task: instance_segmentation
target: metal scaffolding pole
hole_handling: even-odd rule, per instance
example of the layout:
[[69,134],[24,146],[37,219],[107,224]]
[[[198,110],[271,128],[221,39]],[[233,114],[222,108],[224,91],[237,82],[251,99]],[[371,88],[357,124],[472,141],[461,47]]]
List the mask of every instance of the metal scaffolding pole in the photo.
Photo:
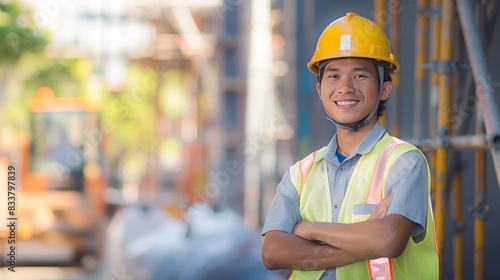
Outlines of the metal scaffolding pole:
[[[440,31],[441,42],[438,65],[442,65],[439,70],[439,91],[438,114],[437,124],[438,128],[437,134],[440,139],[448,137],[449,131],[449,120],[451,87],[451,71],[447,70],[448,66],[452,59],[452,42],[453,20],[453,0],[444,0],[442,10],[442,23]],[[446,197],[447,169],[448,149],[445,147],[438,147],[436,151],[436,209],[435,213],[437,241],[440,257],[440,264],[441,278],[443,277],[444,267],[444,243],[445,231],[446,209]]]
[[457,0],[458,12],[462,28],[470,62],[476,85],[476,95],[483,110],[483,114],[486,131],[489,134],[497,135],[493,140],[493,144],[490,149],[498,182],[500,188],[500,137],[497,136],[500,131],[500,117],[496,106],[496,102],[494,94],[494,90],[489,79],[491,76],[488,70],[485,56],[479,31],[474,19],[473,8],[473,4],[471,0]]
[[[475,153],[475,175],[474,188],[475,188],[474,203],[474,279],[481,280],[485,279],[485,256],[486,220],[486,152],[483,150],[477,150]],[[478,3],[479,9],[478,8],[479,28],[484,35],[487,25],[487,15],[485,2]],[[484,121],[482,115],[482,111],[480,107],[476,105],[476,113],[475,134],[479,135],[484,133]],[[486,40],[482,36],[483,44],[486,44]],[[487,48],[482,48],[487,52]]]
[[[456,158],[457,163],[454,169],[450,169],[450,164],[447,165],[448,173],[451,177],[451,191],[453,200],[452,204],[453,237],[453,246],[452,250],[453,260],[454,280],[463,280],[463,231],[464,227],[463,218],[462,192],[461,173],[462,166],[459,159],[460,155],[459,152],[451,151],[448,157],[449,164],[452,158]],[[450,101],[451,114],[454,116],[458,113],[455,104],[455,100],[457,100],[456,105],[460,103],[456,89],[460,87],[457,83],[460,79],[460,73],[456,73],[452,78],[451,89],[452,94]],[[453,41],[456,42],[461,38],[460,27],[457,21],[453,21]],[[453,51],[454,61],[460,61],[461,49],[461,44],[454,44]],[[458,135],[458,128],[453,121],[450,126],[450,134],[452,138]]]
[[[384,15],[386,7],[386,1],[384,0],[374,0],[374,10],[375,12],[374,17],[375,21],[380,27],[384,32],[386,28],[386,24]],[[387,119],[385,115],[383,115],[383,116],[379,118],[379,120],[383,125],[387,127],[386,125],[387,123],[386,119]]]
[[428,41],[425,35],[428,28],[428,21],[425,12],[428,7],[428,0],[417,0],[417,11],[415,31],[416,52],[415,63],[415,81],[414,104],[414,114],[413,121],[414,125],[413,138],[418,140],[423,137],[423,125],[422,127],[424,113],[422,115],[424,94],[423,85],[426,72],[423,65],[426,63],[427,55],[427,47]]
[[[431,62],[439,60],[439,50],[441,38],[440,34],[441,20],[441,16],[439,12],[442,0],[432,0],[432,6],[431,30],[432,34],[431,35]],[[438,78],[438,74],[434,68],[430,76],[429,99],[429,124],[428,128],[430,137],[434,136],[436,125],[436,116],[439,85]],[[435,203],[436,197],[436,152],[429,153],[429,164],[431,175],[431,199]],[[436,206],[433,202],[433,207],[435,212]]]
[[[486,186],[485,182],[486,178],[486,152],[483,150],[475,150],[475,179],[474,183],[475,187],[474,206],[474,280],[480,280],[485,279],[485,231],[486,205]],[[479,135],[484,132],[483,122],[481,114],[481,108],[477,108],[476,134]]]
[[[484,31],[483,35],[485,40],[483,40],[485,48],[484,49],[486,55],[488,52],[488,48],[491,43],[493,37],[493,33],[494,27],[496,23],[497,16],[500,10],[500,2],[496,1],[490,1],[489,4],[490,4],[486,9],[486,13]],[[468,108],[467,112],[472,112],[475,110],[476,104],[474,97],[475,96],[474,85],[474,79],[472,71],[468,71],[466,75],[463,79],[465,81],[462,87],[462,98],[461,103],[457,108]],[[460,135],[466,133],[466,129],[470,120],[473,118],[465,117],[457,118],[457,122],[454,124],[456,128],[456,135]],[[449,161],[453,164],[454,160],[453,159]]]
[[464,226],[463,222],[462,201],[462,193],[461,174],[460,168],[454,171],[452,184],[453,198],[453,224],[455,232],[453,238],[453,260],[454,276],[454,280],[463,280],[463,230]]
[[[400,127],[399,120],[400,122],[399,111],[400,107],[399,103],[400,85],[400,74],[397,72],[392,75],[393,87],[393,92],[391,96],[391,100],[390,102],[394,105],[390,106],[392,115],[391,126],[391,134],[397,137],[400,137]],[[392,49],[394,54],[397,59],[401,59],[400,56],[400,12],[396,12],[391,14],[390,35],[390,41],[392,45]],[[390,7],[400,7],[400,0],[390,0]]]
[[[475,188],[474,203],[474,279],[482,280],[485,279],[485,261],[486,225],[486,165],[486,152],[483,150],[477,150],[475,153],[475,175],[474,188]],[[477,3],[478,7],[477,11],[478,23],[478,27],[482,32],[484,34],[487,28],[487,23],[486,2]],[[476,107],[476,124],[475,131],[476,135],[483,134],[484,128],[481,107]],[[483,47],[486,43],[486,39],[483,35]],[[485,52],[488,50],[484,47]]]
[[423,151],[429,153],[435,151],[438,147],[443,147],[451,149],[455,151],[459,151],[475,149],[489,149],[493,144],[493,140],[500,136],[496,135],[481,134],[483,135],[464,135],[456,136],[444,139],[426,139],[422,140],[406,139],[404,140],[413,144],[418,147]]
[[386,25],[385,19],[384,15],[386,7],[386,1],[384,0],[374,0],[374,7],[375,13],[374,18],[375,16],[375,22],[379,25],[381,29],[385,31]]

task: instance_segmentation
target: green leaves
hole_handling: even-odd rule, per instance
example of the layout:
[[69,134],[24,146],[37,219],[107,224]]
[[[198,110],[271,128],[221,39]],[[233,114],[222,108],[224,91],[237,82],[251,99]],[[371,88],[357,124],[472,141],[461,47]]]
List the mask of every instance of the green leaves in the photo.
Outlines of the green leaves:
[[16,2],[11,2],[9,3],[0,3],[0,38],[4,38],[0,42],[0,63],[5,64],[12,64],[17,62],[25,53],[39,53],[43,51],[48,42],[47,35],[44,31],[37,27],[33,20],[31,12],[29,11],[22,10]]

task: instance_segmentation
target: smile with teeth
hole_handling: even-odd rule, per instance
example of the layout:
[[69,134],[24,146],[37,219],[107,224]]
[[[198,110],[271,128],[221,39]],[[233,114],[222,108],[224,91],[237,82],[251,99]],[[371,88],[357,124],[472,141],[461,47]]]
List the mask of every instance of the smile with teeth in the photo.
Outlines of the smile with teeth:
[[357,104],[360,101],[338,101],[334,103],[338,104],[336,105],[343,106],[348,106]]

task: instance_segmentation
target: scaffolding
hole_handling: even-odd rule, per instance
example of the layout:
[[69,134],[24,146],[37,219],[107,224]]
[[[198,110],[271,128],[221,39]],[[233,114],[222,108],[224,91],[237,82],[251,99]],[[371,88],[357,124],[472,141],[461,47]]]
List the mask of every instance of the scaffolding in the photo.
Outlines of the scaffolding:
[[[451,214],[453,223],[453,267],[454,279],[463,279],[463,222],[462,187],[460,175],[459,151],[474,150],[474,206],[470,209],[474,214],[474,279],[485,279],[485,223],[488,206],[486,202],[486,151],[491,154],[497,181],[500,182],[500,119],[490,73],[487,67],[486,55],[499,7],[498,1],[448,0],[417,0],[416,5],[415,44],[415,75],[413,129],[413,139],[409,141],[420,147],[428,156],[432,177],[432,186],[431,197],[433,202],[438,248],[439,247],[441,280],[444,272],[444,247],[446,211],[449,195],[453,195],[453,210]],[[386,9],[385,0],[374,0],[375,19],[382,27],[391,26],[390,35],[397,52],[399,47],[399,17],[393,17],[389,25],[380,17]],[[466,128],[470,119],[474,119],[474,134],[466,135]],[[466,107],[467,112],[477,112],[471,117],[461,115],[455,110]],[[391,134],[399,133],[398,119],[396,114]],[[422,113],[425,105],[424,100],[428,101],[427,127]],[[428,73],[429,91],[425,93],[426,74]],[[399,1],[391,0],[391,6],[399,5]],[[466,49],[466,58],[461,52],[461,48]],[[457,119],[449,117],[459,115]]]
[[[498,183],[500,180],[500,118],[485,57],[500,7],[499,1],[447,0],[418,0],[412,4],[416,8],[415,33],[413,128],[411,139],[406,139],[426,152],[432,175],[431,197],[434,209],[437,240],[440,256],[440,272],[444,273],[445,251],[454,252],[449,265],[453,266],[454,279],[462,279],[464,274],[464,215],[462,175],[461,156],[463,151],[474,151],[474,205],[469,210],[474,213],[474,279],[485,279],[486,216],[488,209],[486,198],[486,181],[487,151],[491,154]],[[241,162],[244,171],[231,174],[231,186],[221,193],[220,201],[244,214],[247,224],[254,225],[262,223],[265,201],[270,198],[266,191],[275,187],[274,172],[280,164],[280,156],[273,154],[285,145],[294,146],[298,158],[306,155],[315,144],[312,138],[318,125],[310,125],[315,113],[311,108],[317,96],[307,90],[313,80],[304,67],[313,51],[310,44],[315,41],[314,34],[318,1],[261,0],[244,2],[224,1],[219,10],[223,20],[214,57],[220,62],[220,92],[212,97],[221,101],[220,113],[215,117],[221,122],[215,150],[219,154],[213,174],[219,178],[224,170],[223,162]],[[289,24],[283,26],[286,45],[286,60],[291,66],[283,87],[294,116],[298,116],[295,125],[294,143],[282,143],[275,135],[253,147],[254,135],[266,130],[274,108],[263,109],[260,102],[250,103],[253,98],[265,98],[259,95],[266,92],[275,97],[279,82],[261,78],[271,76],[267,67],[262,71],[254,67],[256,62],[263,64],[271,61],[269,50],[275,42],[267,30],[263,41],[256,36],[259,30],[251,30],[252,15],[262,15],[253,19],[263,24],[262,13],[266,12],[265,23],[270,26],[272,6],[281,6]],[[400,57],[402,49],[402,0],[374,0],[374,18],[388,32],[396,57]],[[392,135],[400,137],[403,111],[397,106],[390,106],[386,126]],[[397,104],[403,101],[399,98],[401,74],[393,76],[394,92],[390,101]],[[446,231],[453,236],[452,248],[445,248]],[[448,228],[446,222],[447,215],[451,216],[453,226]],[[246,148],[254,149],[255,154],[245,153]],[[262,47],[264,55],[253,52]],[[474,133],[467,133],[470,126],[474,126]],[[451,213],[447,213],[448,205],[453,207]],[[264,91],[254,87],[265,85]],[[250,162],[251,156],[255,156],[255,162]],[[225,106],[237,108],[231,111]],[[406,9],[410,1],[405,1]],[[464,107],[466,115],[461,114]]]

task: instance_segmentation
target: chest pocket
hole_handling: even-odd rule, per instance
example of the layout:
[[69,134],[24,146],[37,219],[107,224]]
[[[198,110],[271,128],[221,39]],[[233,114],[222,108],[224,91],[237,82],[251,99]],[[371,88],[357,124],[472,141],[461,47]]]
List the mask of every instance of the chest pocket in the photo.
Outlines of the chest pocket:
[[355,204],[353,208],[352,222],[359,222],[367,220],[368,218],[375,209],[377,206],[377,204]]

